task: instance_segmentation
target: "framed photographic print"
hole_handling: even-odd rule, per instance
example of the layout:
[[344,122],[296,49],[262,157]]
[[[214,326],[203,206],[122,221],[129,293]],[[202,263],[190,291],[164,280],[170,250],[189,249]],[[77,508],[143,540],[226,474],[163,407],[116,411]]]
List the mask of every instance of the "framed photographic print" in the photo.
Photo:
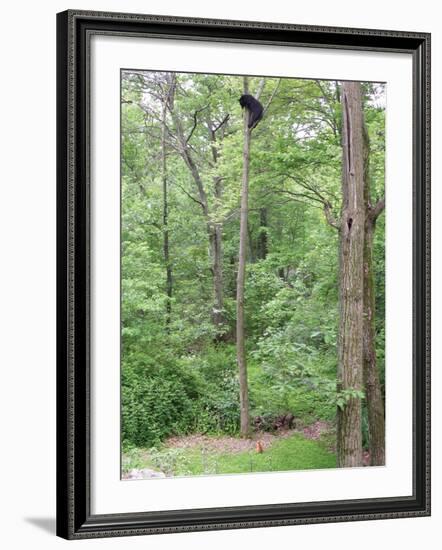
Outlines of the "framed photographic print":
[[57,535],[70,539],[422,516],[430,514],[430,265],[430,35],[419,33],[78,11],[70,10],[57,15],[58,334],[57,339]]

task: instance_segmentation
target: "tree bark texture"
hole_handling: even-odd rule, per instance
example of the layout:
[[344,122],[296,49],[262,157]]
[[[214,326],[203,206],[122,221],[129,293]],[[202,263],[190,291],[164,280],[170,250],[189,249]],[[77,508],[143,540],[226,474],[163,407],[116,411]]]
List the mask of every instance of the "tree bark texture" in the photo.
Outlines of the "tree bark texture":
[[172,80],[166,82],[167,88],[164,94],[162,109],[161,144],[161,168],[162,180],[163,202],[163,253],[166,272],[166,293],[167,297],[166,304],[166,327],[170,326],[171,316],[171,302],[173,290],[172,271],[172,267],[170,259],[169,240],[168,213],[168,185],[167,162],[167,149],[166,120],[168,108],[173,101],[174,85],[174,78],[172,75]]
[[368,421],[368,433],[370,456],[370,465],[375,466],[383,466],[385,462],[385,422],[384,403],[376,357],[376,305],[375,284],[373,262],[373,242],[377,219],[386,206],[383,197],[373,207],[371,203],[370,170],[370,145],[367,131],[364,126],[364,160],[365,164],[364,175],[365,182],[364,191],[365,215],[364,262],[364,383]]
[[377,217],[384,209],[384,199],[380,199],[373,208],[371,201],[370,171],[369,164],[370,150],[368,133],[364,125],[364,192],[365,214],[364,265],[364,335],[363,342],[364,364],[364,384],[368,421],[368,436],[369,442],[370,464],[374,466],[380,466],[385,464],[385,423],[384,404],[376,355],[375,309],[376,305],[373,260],[373,251],[374,235]]
[[385,429],[384,406],[376,357],[375,334],[375,287],[372,256],[375,222],[371,216],[367,214],[365,226],[364,261],[364,337],[363,341],[364,355],[364,381],[368,418],[369,447],[370,455],[370,464],[376,466],[385,465]]
[[[362,100],[360,84],[355,82],[343,82],[341,90],[342,114],[342,189],[343,200],[340,233],[340,318],[338,374],[338,392],[343,392],[362,391],[363,385],[363,281],[364,237],[365,212],[364,205],[364,146]],[[337,439],[337,459],[339,467],[351,467],[362,466],[361,398],[352,395],[346,401],[344,406],[337,409],[338,428]]]
[[[240,432],[243,437],[248,437],[250,430],[247,368],[245,343],[244,295],[246,266],[247,244],[248,206],[248,194],[251,132],[248,127],[249,113],[246,108],[244,111],[244,133],[243,156],[243,168],[241,194],[240,217],[240,232],[238,265],[236,310],[237,318],[236,336],[237,360],[239,372],[240,392]],[[247,93],[247,80],[245,77],[244,82],[244,93]]]
[[[222,205],[223,191],[223,179],[216,174],[213,178],[214,200],[215,198],[214,215],[215,219],[209,229],[210,233],[210,245],[213,275],[213,296],[212,319],[216,331],[215,340],[218,342],[226,340],[227,335],[226,328],[226,322],[224,309],[223,278],[223,251],[222,242],[223,236],[222,232],[223,228],[223,224],[220,220],[220,209]],[[208,120],[207,123],[211,143],[212,157],[214,165],[217,164],[219,156],[217,146],[217,130],[228,120],[229,114],[223,122],[215,128],[212,121]]]
[[222,259],[223,255],[222,248],[222,224],[215,222],[209,229],[209,235],[213,274],[214,296],[214,301],[212,309],[212,320],[216,329],[216,341],[222,341],[223,339],[225,328],[224,303],[223,292],[223,278]]

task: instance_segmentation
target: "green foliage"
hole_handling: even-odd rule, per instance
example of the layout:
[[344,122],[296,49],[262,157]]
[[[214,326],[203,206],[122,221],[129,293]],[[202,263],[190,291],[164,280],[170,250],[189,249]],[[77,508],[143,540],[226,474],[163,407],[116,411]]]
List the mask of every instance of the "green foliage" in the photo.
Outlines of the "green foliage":
[[235,351],[233,346],[220,346],[207,347],[204,354],[189,356],[182,359],[181,363],[191,372],[197,372],[199,377],[205,381],[204,393],[201,397],[199,414],[196,424],[196,431],[202,433],[225,433],[234,434],[238,432],[239,426],[239,385],[237,371]]
[[134,354],[128,357],[122,369],[122,427],[125,444],[148,447],[156,445],[167,436],[194,432],[205,433],[237,433],[239,418],[239,390],[233,346],[207,349],[204,355],[188,355],[177,359],[165,354],[147,358],[144,353]]
[[192,472],[192,468],[191,459],[185,449],[175,448],[167,448],[159,450],[155,448],[151,448],[149,451],[149,463],[156,469],[166,474],[166,476],[170,476],[178,472],[182,475],[190,475]]
[[[238,101],[242,91],[243,77],[222,75],[176,74],[176,91],[166,116],[166,174],[162,174],[161,119],[165,73],[126,71],[122,79],[122,209],[121,213],[122,427],[125,448],[157,446],[158,454],[151,453],[166,471],[194,471],[179,452],[166,454],[158,446],[168,435],[192,433],[237,434],[239,426],[239,387],[234,340],[236,316],[236,288],[243,133],[242,114]],[[267,108],[264,118],[253,131],[251,150],[248,239],[245,299],[249,391],[251,415],[292,413],[305,424],[318,419],[334,421],[337,407],[343,407],[350,397],[363,398],[362,394],[336,391],[338,324],[338,232],[327,223],[323,205],[338,220],[341,206],[341,162],[339,90],[335,82],[266,78],[260,99]],[[364,109],[370,142],[370,173],[373,201],[384,194],[385,118],[384,85],[365,83]],[[376,352],[383,385],[385,378],[384,354],[385,334],[385,221],[378,218],[374,242],[374,263],[376,290]],[[213,321],[214,287],[213,256],[208,236],[215,223],[222,228],[223,343]],[[167,181],[169,253],[173,289],[170,301],[166,292],[166,268],[164,256],[164,175]],[[261,78],[250,77],[249,86],[252,93],[259,88]],[[180,131],[194,164],[184,154]],[[170,321],[166,314],[168,302],[171,309]]]
[[179,366],[178,362],[168,357],[156,357],[149,363],[142,361],[137,357],[132,365],[124,365],[122,372],[122,423],[123,439],[139,446],[153,446],[172,433],[185,433],[194,426],[198,417],[198,407],[199,399],[202,395],[202,385],[195,374],[189,372]]
[[347,388],[347,389],[339,391],[336,396],[336,405],[343,411],[348,402],[352,399],[360,399],[360,400],[364,399],[365,395],[364,391],[359,390],[352,388]]

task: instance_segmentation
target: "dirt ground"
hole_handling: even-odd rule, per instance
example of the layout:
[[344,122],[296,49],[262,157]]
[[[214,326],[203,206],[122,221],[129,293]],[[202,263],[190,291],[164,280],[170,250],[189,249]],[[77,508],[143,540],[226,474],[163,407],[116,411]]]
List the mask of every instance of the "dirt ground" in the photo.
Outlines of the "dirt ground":
[[260,432],[254,433],[250,439],[225,436],[216,437],[199,434],[195,434],[183,436],[175,436],[168,438],[165,442],[166,447],[173,448],[193,448],[198,447],[210,451],[221,453],[239,453],[247,451],[255,450],[258,440],[264,449],[270,447],[274,442],[297,433],[303,434],[306,438],[316,440],[320,438],[321,434],[328,432],[331,426],[326,422],[318,421],[300,430],[281,430],[274,433],[266,432]]

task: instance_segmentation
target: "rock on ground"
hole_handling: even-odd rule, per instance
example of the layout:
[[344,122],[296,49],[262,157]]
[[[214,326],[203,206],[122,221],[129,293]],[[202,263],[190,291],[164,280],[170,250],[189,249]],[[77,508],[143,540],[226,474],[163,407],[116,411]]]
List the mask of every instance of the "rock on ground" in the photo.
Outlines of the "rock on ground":
[[150,469],[146,468],[142,469],[137,469],[133,468],[122,476],[124,480],[136,480],[149,479],[160,478],[164,478],[167,476],[163,472]]

